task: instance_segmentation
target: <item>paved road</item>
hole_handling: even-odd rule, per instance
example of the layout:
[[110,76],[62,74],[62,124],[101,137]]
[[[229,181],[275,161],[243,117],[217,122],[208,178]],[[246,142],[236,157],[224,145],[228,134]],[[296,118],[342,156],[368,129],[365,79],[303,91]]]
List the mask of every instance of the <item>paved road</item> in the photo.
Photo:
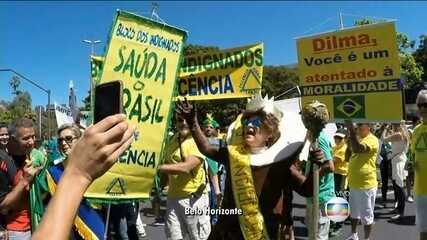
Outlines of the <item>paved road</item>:
[[[417,239],[417,234],[415,224],[415,204],[407,202],[405,211],[406,217],[400,222],[390,222],[389,220],[390,214],[386,213],[392,209],[375,209],[376,222],[373,233],[372,239],[377,240],[413,240]],[[294,212],[296,240],[300,240],[307,239],[307,230],[302,222],[305,215],[305,199],[295,194],[294,201]],[[151,212],[149,203],[143,205],[144,207],[142,215],[143,222],[148,225],[146,227],[147,235],[147,239],[160,240],[166,239],[163,226],[154,227],[149,225],[155,220]],[[346,238],[350,234],[351,230],[349,223],[346,223],[341,234],[331,239],[332,240],[341,240]],[[363,239],[363,227],[359,225],[358,230],[360,239]],[[387,198],[392,199],[393,195],[390,190]],[[392,206],[391,202],[387,205]]]
[[[375,209],[375,224],[371,240],[413,240],[417,239],[415,223],[415,204],[406,202],[406,207],[405,211],[406,215],[401,222],[392,222],[388,220],[392,215],[387,213],[392,209]],[[296,240],[300,240],[307,239],[307,232],[302,222],[305,215],[305,208],[304,199],[295,194],[294,205],[294,215],[295,223],[294,221],[296,236]],[[346,222],[340,235],[329,239],[334,240],[342,240],[349,236],[351,232],[351,227],[349,222]],[[358,229],[359,237],[360,239],[364,239],[363,230],[363,226],[359,225]],[[388,197],[393,198],[392,192],[390,190]],[[387,205],[391,207],[394,204],[390,202]]]

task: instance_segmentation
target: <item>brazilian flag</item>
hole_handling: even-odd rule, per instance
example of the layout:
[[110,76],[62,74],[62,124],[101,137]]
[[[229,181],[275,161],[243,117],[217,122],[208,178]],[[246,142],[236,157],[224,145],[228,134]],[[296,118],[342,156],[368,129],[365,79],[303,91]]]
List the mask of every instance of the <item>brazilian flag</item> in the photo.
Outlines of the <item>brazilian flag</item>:
[[340,119],[345,119],[349,118],[356,119],[360,119],[365,118],[365,96],[363,95],[356,95],[352,96],[335,96],[334,99],[334,117]]

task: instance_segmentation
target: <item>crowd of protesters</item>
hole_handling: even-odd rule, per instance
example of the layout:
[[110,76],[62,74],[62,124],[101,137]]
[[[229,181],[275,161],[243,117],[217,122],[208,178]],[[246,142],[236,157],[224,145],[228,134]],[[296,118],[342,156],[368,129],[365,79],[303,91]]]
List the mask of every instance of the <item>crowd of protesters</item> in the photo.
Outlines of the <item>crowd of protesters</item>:
[[[416,222],[420,240],[427,240],[427,141],[427,90],[421,90],[416,99],[420,120],[389,124],[355,123],[348,121],[339,126],[331,143],[322,130],[318,139],[320,150],[310,156],[311,160],[304,164],[298,159],[289,163],[275,162],[270,169],[252,167],[253,176],[267,233],[272,239],[294,239],[292,215],[293,190],[306,198],[307,206],[305,224],[309,229],[311,215],[312,193],[312,164],[318,164],[320,168],[319,195],[320,206],[317,239],[327,239],[338,234],[342,229],[344,223],[332,222],[324,215],[324,206],[332,197],[341,196],[348,199],[351,211],[350,219],[351,233],[347,240],[371,239],[374,228],[374,208],[390,208],[390,219],[395,222],[404,218],[406,202],[416,202]],[[30,239],[33,234],[34,239],[97,239],[142,239],[147,237],[140,215],[141,205],[136,202],[107,206],[94,203],[82,198],[83,192],[92,181],[107,171],[132,140],[131,129],[122,118],[116,115],[93,126],[84,131],[75,125],[67,124],[59,127],[56,138],[37,145],[33,121],[25,118],[15,119],[10,125],[0,124],[0,235],[0,239]],[[235,208],[230,163],[233,153],[227,146],[230,136],[219,130],[219,123],[208,114],[200,126],[191,105],[178,103],[175,133],[171,135],[164,159],[154,180],[152,195],[152,205],[156,219],[153,226],[164,226],[167,239],[243,239],[244,235],[240,230],[238,217],[208,213],[191,215],[186,212],[190,208],[204,209]],[[244,143],[254,155],[266,151],[278,138],[280,116],[258,111],[243,111],[242,122]],[[165,215],[160,211],[162,195],[165,191],[167,198]],[[102,134],[120,137],[107,142],[100,140]],[[389,179],[394,193],[393,203],[388,199]],[[360,222],[363,226],[364,236],[360,238],[356,230]],[[96,154],[103,146],[110,151],[112,155]],[[89,232],[81,231],[81,224],[94,227]],[[258,186],[259,179],[272,184]],[[381,176],[376,176],[378,166]],[[278,190],[282,195],[273,195]],[[59,222],[58,226],[48,225]],[[80,178],[82,187],[78,188]],[[377,196],[378,188],[381,196]]]

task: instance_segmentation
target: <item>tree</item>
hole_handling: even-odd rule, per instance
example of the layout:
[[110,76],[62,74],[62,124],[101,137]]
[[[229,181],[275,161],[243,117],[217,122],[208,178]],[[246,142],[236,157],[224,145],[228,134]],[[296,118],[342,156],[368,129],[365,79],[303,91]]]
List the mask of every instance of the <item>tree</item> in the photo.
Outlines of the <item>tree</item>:
[[[422,79],[421,77],[423,74],[423,66],[418,63],[415,59],[411,52],[416,44],[414,40],[411,41],[407,35],[403,33],[397,33],[397,42],[400,60],[401,69],[401,73],[405,76],[406,80],[404,87],[407,88],[411,88],[416,85],[422,83]],[[381,22],[385,21],[376,21],[368,19],[361,19],[355,21],[355,25],[364,25],[376,23]]]
[[13,76],[10,81],[9,84],[13,90],[12,93],[12,94],[17,95],[21,92],[18,89],[21,82],[19,78],[20,77],[14,76]]
[[0,123],[5,123],[9,124],[12,120],[12,117],[10,111],[9,112],[8,107],[10,103],[3,100],[0,100]]
[[218,47],[214,46],[206,46],[189,44],[189,45],[184,46],[183,53],[184,57],[185,56],[196,54],[202,54],[211,51],[218,51],[219,49]]
[[30,94],[26,91],[18,90],[21,82],[18,76],[13,76],[9,82],[9,84],[12,89],[12,94],[15,95],[12,102],[0,101],[0,122],[10,123],[15,119],[25,117],[35,120],[35,114],[32,110],[31,106],[32,102]]
[[18,92],[18,94],[17,94],[9,105],[9,110],[13,119],[24,117],[32,118],[33,119],[35,118],[35,114],[32,110],[31,105],[32,102],[30,94],[26,91],[22,91],[24,92]]
[[[262,93],[263,95],[268,94],[268,96],[277,96],[290,89],[298,85],[299,81],[298,73],[296,68],[294,68],[283,66],[265,66],[263,70],[263,82]],[[296,91],[283,97],[297,97]]]
[[0,122],[11,123],[14,119],[19,118],[26,117],[35,120],[36,116],[34,112],[31,107],[31,98],[30,94],[26,91],[19,91],[13,90],[17,93],[11,103],[3,102],[2,105],[3,107],[0,108]]
[[423,83],[427,82],[427,35],[424,35],[424,34],[419,37],[419,43],[418,47],[413,54],[415,61],[422,66],[425,71],[423,73],[421,77]]

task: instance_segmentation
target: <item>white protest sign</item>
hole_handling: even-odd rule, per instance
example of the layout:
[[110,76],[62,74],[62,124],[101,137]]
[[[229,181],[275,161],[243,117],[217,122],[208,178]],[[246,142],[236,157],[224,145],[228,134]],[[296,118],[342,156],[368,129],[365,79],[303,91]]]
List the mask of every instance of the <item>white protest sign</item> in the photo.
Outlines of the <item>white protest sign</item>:
[[62,106],[55,103],[54,105],[55,107],[55,113],[57,124],[58,128],[59,127],[64,124],[70,124],[74,123],[74,122],[71,110],[67,107]]

